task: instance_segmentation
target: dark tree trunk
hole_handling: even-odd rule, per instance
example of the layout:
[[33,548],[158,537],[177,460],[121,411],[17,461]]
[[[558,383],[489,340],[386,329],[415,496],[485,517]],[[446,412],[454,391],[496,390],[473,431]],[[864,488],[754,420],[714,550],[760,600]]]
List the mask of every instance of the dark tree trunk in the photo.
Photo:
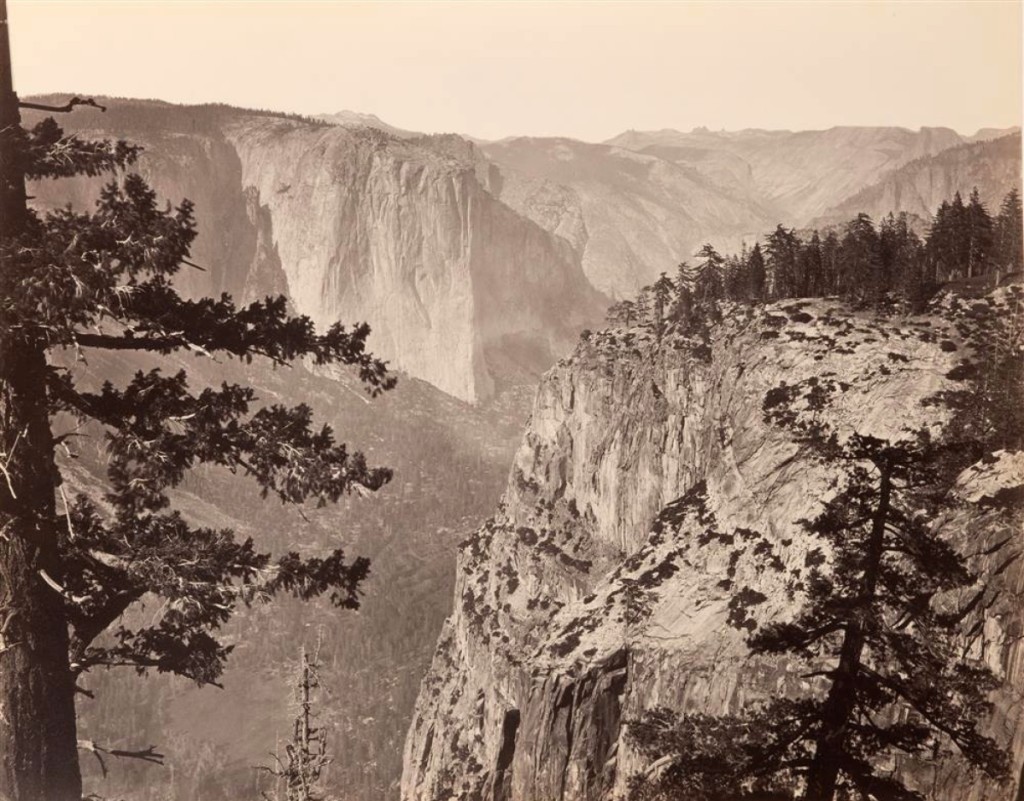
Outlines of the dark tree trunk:
[[[815,746],[815,752],[808,773],[804,801],[833,801],[841,765],[845,757],[849,724],[856,711],[856,678],[860,668],[865,642],[864,624],[855,618],[846,628],[839,660],[822,714],[822,728]],[[878,466],[881,472],[879,502],[874,514],[865,562],[863,598],[870,599],[875,596],[880,562],[883,554],[885,527],[889,516],[891,493],[891,468],[887,463]]]
[[[45,577],[59,585],[63,583],[57,547],[54,493],[57,480],[45,388],[46,364],[43,343],[15,337],[9,331],[0,335],[0,576],[0,801],[81,801],[81,783],[77,754],[74,678],[69,665],[67,621],[60,592],[47,584]],[[20,125],[17,98],[12,89],[6,3],[0,2],[0,238],[18,237],[26,221],[24,176],[12,152],[10,134]]]
[[43,578],[64,585],[58,558],[54,514],[54,486],[56,475],[52,459],[53,448],[42,382],[45,365],[42,349],[23,342],[0,342],[0,461],[6,473],[0,477],[0,798],[4,801],[80,801],[82,784],[78,770],[74,679],[69,665],[68,630],[62,595]]

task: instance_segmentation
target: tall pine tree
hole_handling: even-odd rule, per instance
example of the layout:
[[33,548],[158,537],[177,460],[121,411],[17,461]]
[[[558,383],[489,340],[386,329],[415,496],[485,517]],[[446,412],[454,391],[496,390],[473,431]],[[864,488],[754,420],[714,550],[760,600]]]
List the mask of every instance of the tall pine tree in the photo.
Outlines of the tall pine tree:
[[979,192],[975,186],[971,193],[966,211],[967,249],[967,277],[970,278],[987,272],[993,243],[994,235],[992,219],[980,198]]
[[839,259],[840,267],[837,290],[840,295],[856,301],[877,301],[884,292],[884,285],[879,247],[879,238],[871,217],[863,212],[847,224],[840,248]]
[[1024,223],[1020,195],[1015,187],[1006,196],[1002,202],[995,224],[994,243],[996,267],[1004,274],[1017,272],[1024,268],[1024,237],[1022,237],[1022,227]]
[[764,300],[766,296],[766,286],[767,276],[765,259],[760,244],[756,242],[746,262],[746,269],[748,277],[748,283],[749,299],[756,301]]
[[[352,365],[374,394],[394,384],[384,364],[366,351],[367,326],[347,330],[339,324],[317,334],[309,318],[289,316],[283,296],[238,307],[229,296],[186,301],[174,288],[174,277],[187,261],[196,230],[190,202],[165,210],[138,174],[105,186],[92,213],[65,209],[40,216],[26,205],[25,181],[98,174],[130,166],[139,150],[122,142],[90,142],[66,136],[51,118],[26,131],[20,123],[19,100],[13,91],[5,3],[0,2],[0,368],[0,797],[8,801],[80,801],[82,792],[77,753],[75,694],[79,677],[96,666],[123,666],[174,673],[204,684],[216,683],[230,650],[215,633],[243,604],[282,592],[306,599],[326,593],[340,607],[354,608],[369,565],[364,559],[348,561],[340,549],[319,558],[302,558],[295,552],[272,558],[230,531],[195,526],[171,506],[169,494],[196,465],[216,465],[251,477],[264,491],[289,503],[336,501],[355,487],[378,488],[391,477],[336,441],[331,428],[315,426],[308,406],[259,408],[252,388],[234,384],[193,390],[184,371],[168,374],[158,367],[136,373],[123,387],[107,383],[92,392],[80,385],[80,370],[58,366],[93,350],[165,355],[183,351],[284,364],[300,359]],[[59,414],[105,432],[109,483],[102,502],[65,493],[54,450],[64,441],[52,428]],[[113,625],[146,594],[162,599],[161,612],[140,626]],[[54,112],[94,103],[76,98]]]
[[798,286],[798,263],[800,247],[800,240],[793,230],[778,225],[775,230],[766,237],[766,282],[765,299],[776,299],[794,297]]

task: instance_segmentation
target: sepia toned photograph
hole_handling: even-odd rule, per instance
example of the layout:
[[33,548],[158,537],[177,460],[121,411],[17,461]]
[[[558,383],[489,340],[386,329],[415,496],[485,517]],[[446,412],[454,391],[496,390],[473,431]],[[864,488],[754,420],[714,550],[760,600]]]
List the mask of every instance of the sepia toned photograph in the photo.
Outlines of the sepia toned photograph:
[[1022,171],[1024,0],[0,0],[0,801],[1024,801],[1024,267]]

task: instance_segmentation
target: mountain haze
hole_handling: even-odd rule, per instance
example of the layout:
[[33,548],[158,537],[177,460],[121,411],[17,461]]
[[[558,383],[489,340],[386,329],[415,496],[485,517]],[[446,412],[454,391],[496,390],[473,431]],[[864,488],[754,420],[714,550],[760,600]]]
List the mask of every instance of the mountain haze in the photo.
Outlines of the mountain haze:
[[1002,200],[1011,189],[1021,190],[1021,135],[1018,131],[1004,136],[978,140],[941,151],[937,154],[913,160],[825,212],[815,223],[843,222],[863,211],[877,219],[891,212],[905,211],[927,221],[939,205],[959,191],[966,201],[970,189],[977,188],[981,199],[993,213],[997,211]]
[[916,132],[901,128],[867,127],[836,127],[822,131],[780,131],[748,130],[736,132],[714,132],[699,128],[687,133],[671,130],[652,132],[629,131],[614,138],[609,143],[646,153],[652,148],[662,157],[704,171],[719,170],[721,164],[736,160],[747,167],[746,182],[768,205],[778,222],[793,226],[799,226],[877,179],[885,172],[920,157],[934,154],[963,142],[964,138],[949,128],[923,128]]
[[501,171],[500,199],[545,228],[568,240],[582,256],[584,272],[595,287],[616,298],[629,296],[695,250],[701,242],[711,239],[733,247],[774,225],[768,210],[743,193],[721,185],[689,166],[612,145],[582,143],[574,140],[515,138],[482,146],[481,150]]
[[[761,239],[778,224],[796,228],[805,227],[906,164],[947,153],[969,140],[948,128],[924,128],[916,132],[900,128],[838,127],[826,130],[800,132],[752,130],[733,132],[628,131],[599,146],[568,139],[519,137],[481,145],[481,152],[501,169],[500,198],[547,229],[567,239],[582,256],[583,269],[596,288],[616,298],[625,297],[692,256],[707,241],[724,253]],[[985,176],[957,166],[956,156],[936,162],[933,177],[936,189],[924,199],[894,197],[868,209],[878,215],[906,210],[928,218],[940,200],[938,188],[969,193],[976,179],[987,187],[1020,185],[1020,153],[1007,146]],[[985,143],[961,160],[964,165],[984,158]],[[921,201],[934,199],[934,205],[921,215]],[[982,139],[1000,132],[992,129],[970,137]]]

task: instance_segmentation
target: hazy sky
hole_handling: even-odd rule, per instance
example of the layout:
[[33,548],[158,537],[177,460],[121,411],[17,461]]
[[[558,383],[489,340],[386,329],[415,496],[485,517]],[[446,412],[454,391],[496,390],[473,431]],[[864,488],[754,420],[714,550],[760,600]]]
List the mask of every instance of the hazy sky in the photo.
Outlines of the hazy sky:
[[563,135],[598,141],[628,128],[823,128],[838,124],[923,126],[945,125],[970,134],[980,127],[1020,125],[1022,113],[1022,4],[1016,0],[920,2],[600,2],[285,2],[158,0],[9,0],[15,81],[19,93],[69,91],[192,102],[217,102],[314,114],[347,109],[374,113],[394,125],[424,131],[455,131],[492,139],[514,134]]

